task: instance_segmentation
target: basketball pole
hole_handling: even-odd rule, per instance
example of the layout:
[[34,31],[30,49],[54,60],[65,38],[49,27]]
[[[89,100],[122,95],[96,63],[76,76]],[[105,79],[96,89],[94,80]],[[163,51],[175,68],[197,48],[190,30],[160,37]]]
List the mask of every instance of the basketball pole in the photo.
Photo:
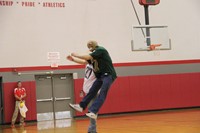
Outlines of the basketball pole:
[[[148,9],[149,5],[144,5],[145,19],[145,24],[148,25],[149,25],[149,10]],[[148,26],[146,29],[146,38],[147,46],[150,46],[151,44],[150,32],[150,28]]]

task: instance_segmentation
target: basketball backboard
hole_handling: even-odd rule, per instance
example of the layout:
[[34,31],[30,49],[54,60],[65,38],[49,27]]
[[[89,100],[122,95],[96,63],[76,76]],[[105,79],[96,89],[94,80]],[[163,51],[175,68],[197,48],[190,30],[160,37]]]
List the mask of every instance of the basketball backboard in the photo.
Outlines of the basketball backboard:
[[151,48],[152,45],[156,46],[155,49],[159,48],[159,50],[170,50],[171,48],[171,42],[168,35],[168,26],[160,25],[162,26],[150,25],[141,25],[137,26],[132,26],[132,38],[133,36],[132,45],[132,51],[147,51],[152,50]]

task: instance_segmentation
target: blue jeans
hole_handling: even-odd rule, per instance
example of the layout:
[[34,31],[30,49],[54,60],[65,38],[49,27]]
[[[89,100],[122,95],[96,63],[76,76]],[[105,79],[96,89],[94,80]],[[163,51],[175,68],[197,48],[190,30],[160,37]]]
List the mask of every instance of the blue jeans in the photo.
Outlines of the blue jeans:
[[96,133],[96,120],[91,118],[90,119],[90,124],[88,128],[88,132],[91,132]]
[[89,112],[91,112],[97,114],[97,112],[98,112],[100,108],[103,104],[106,98],[107,94],[108,91],[110,87],[113,82],[112,76],[110,75],[101,75],[101,77],[96,79],[96,81],[95,81],[90,89],[89,93],[85,96],[81,102],[79,103],[82,108],[85,109],[89,103],[97,94],[100,89],[100,92],[98,96],[94,101],[93,103],[89,108]]
[[[91,133],[96,133],[96,126],[97,128],[96,124],[97,126],[96,121],[97,120],[90,118],[90,123],[88,128],[88,132]],[[89,108],[91,106],[95,99],[96,98],[97,98],[98,94],[94,97],[94,99],[92,99],[88,106]]]

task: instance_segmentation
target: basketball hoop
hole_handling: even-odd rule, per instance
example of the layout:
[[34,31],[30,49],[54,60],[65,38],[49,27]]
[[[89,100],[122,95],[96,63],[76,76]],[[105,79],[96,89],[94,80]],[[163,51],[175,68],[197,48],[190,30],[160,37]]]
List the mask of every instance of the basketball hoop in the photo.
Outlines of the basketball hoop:
[[161,46],[161,44],[160,44],[151,44],[149,47],[150,52],[151,51],[157,49],[155,48]]
[[153,51],[154,56],[159,56],[160,54],[160,48],[161,44],[151,44],[149,47],[149,51]]

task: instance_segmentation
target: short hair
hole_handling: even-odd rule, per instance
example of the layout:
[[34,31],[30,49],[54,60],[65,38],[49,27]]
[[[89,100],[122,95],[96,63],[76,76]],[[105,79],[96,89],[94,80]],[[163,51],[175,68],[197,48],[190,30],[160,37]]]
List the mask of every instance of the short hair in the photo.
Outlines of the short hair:
[[98,46],[98,43],[96,41],[92,40],[90,40],[89,42],[88,40],[87,46],[89,46],[89,45],[94,47]]

